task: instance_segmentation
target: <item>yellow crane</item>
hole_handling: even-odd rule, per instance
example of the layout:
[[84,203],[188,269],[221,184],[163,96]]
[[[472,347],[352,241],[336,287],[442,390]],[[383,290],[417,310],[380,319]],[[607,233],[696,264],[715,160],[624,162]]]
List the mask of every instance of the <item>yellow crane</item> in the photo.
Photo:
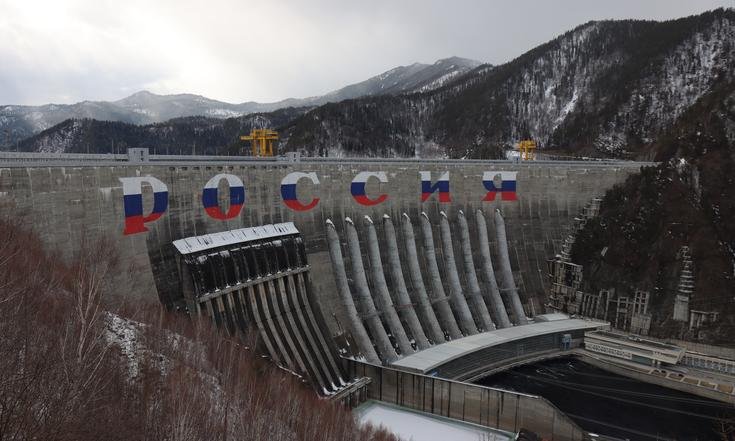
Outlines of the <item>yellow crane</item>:
[[521,160],[535,160],[536,155],[535,151],[537,147],[536,142],[532,140],[523,140],[518,143],[518,148],[520,155]]
[[249,135],[239,137],[243,141],[251,141],[252,153],[253,156],[268,157],[274,156],[273,142],[278,140],[278,132],[268,129],[252,129]]

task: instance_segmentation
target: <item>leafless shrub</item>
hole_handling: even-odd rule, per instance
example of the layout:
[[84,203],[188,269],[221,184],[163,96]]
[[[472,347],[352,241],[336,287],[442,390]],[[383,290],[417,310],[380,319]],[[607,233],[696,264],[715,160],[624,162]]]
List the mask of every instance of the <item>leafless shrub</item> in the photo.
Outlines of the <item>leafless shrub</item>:
[[[358,427],[349,410],[319,398],[295,377],[278,370],[247,348],[255,347],[254,334],[246,338],[230,336],[211,325],[207,319],[193,319],[166,311],[161,307],[117,304],[112,312],[104,296],[117,288],[109,285],[110,276],[120,268],[108,244],[82,243],[76,255],[64,262],[58,257],[47,253],[37,237],[9,219],[0,220],[0,393],[0,440],[271,440],[303,440],[388,441],[397,439],[385,431]],[[110,338],[110,323],[126,327],[121,335],[133,341],[118,342]],[[135,370],[129,369],[127,356],[134,358]]]

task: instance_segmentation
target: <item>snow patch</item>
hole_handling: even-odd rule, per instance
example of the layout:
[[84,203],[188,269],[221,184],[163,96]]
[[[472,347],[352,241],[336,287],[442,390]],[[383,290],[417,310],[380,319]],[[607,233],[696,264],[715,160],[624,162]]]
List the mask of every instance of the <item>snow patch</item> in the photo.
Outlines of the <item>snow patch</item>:
[[204,114],[214,117],[223,118],[238,117],[243,115],[243,112],[240,112],[232,110],[219,108],[213,109],[207,109]]
[[131,321],[111,313],[107,313],[105,319],[106,324],[105,337],[108,343],[119,347],[128,364],[128,379],[134,379],[140,374],[140,347],[138,342],[140,330],[143,325],[140,323]]
[[695,34],[672,51],[659,67],[651,68],[636,90],[632,91],[630,98],[613,119],[614,123],[603,132],[595,142],[596,148],[609,152],[619,151],[624,146],[628,144],[631,135],[643,140],[655,138],[656,134],[671,124],[699,99],[709,91],[722,72],[731,72],[735,67],[735,45],[722,43],[735,41],[735,26],[727,19],[720,19],[705,30]]
[[425,92],[433,90],[439,88],[445,84],[450,80],[460,74],[460,71],[451,71],[428,83],[419,88],[419,92]]
[[456,441],[509,441],[515,438],[511,434],[497,431],[481,426],[449,420],[426,413],[406,410],[387,405],[382,403],[369,402],[355,410],[358,415],[358,419],[361,424],[370,424],[376,427],[381,426],[392,432],[403,439],[417,441],[451,440]]

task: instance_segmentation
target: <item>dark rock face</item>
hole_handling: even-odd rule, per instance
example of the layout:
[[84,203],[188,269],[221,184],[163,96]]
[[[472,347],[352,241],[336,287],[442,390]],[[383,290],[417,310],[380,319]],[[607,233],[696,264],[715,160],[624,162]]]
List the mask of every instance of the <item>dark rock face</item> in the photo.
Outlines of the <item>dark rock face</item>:
[[[578,236],[574,246],[572,260],[583,265],[587,291],[596,292],[600,289],[615,288],[620,293],[630,293],[637,287],[652,292],[653,334],[663,337],[697,338],[731,344],[735,320],[735,229],[731,220],[735,215],[735,191],[733,186],[735,167],[735,96],[730,85],[724,85],[708,94],[680,118],[669,134],[651,148],[652,154],[664,162],[659,167],[648,169],[607,192],[598,218],[588,223]],[[690,331],[687,323],[673,322],[672,315],[681,262],[677,255],[683,245],[691,249],[694,266],[695,287],[688,309],[720,312],[720,320],[697,331]],[[609,248],[603,257],[600,251],[605,247]]]

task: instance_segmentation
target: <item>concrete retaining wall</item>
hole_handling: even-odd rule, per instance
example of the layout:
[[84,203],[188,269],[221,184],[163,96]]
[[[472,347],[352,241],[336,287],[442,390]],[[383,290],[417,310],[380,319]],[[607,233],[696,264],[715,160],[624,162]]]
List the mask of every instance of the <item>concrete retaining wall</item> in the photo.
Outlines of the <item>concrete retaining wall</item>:
[[[703,343],[693,342],[675,339],[656,339],[685,348],[687,351],[730,360],[735,360],[735,348],[711,345]],[[651,338],[650,336],[645,338]]]
[[350,375],[368,377],[372,380],[368,388],[368,398],[405,407],[411,409],[512,432],[518,432],[523,428],[533,431],[548,440],[562,441],[583,440],[586,433],[568,417],[547,400],[541,397],[511,392],[477,385],[410,373],[350,360],[345,360]]
[[667,378],[663,378],[633,369],[596,357],[588,351],[582,350],[577,350],[574,355],[578,357],[584,362],[609,372],[644,382],[692,394],[698,396],[735,405],[735,396],[712,389],[707,389],[699,386],[677,381],[673,381]]

